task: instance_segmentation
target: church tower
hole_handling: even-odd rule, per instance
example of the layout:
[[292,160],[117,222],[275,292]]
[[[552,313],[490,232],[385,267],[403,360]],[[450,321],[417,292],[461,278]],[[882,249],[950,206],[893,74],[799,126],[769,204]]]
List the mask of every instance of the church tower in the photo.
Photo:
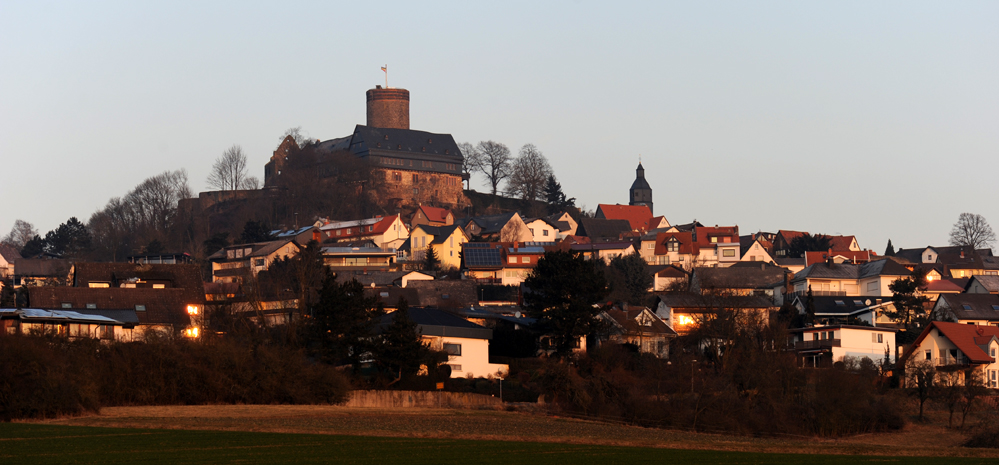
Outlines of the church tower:
[[631,187],[629,193],[629,205],[644,205],[648,207],[650,211],[653,211],[652,190],[645,178],[644,169],[640,161],[636,171],[636,178]]

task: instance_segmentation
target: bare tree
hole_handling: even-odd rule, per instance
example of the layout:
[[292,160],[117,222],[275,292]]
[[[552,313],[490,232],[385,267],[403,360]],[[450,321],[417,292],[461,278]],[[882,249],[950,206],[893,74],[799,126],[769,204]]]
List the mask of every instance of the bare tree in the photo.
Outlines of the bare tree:
[[[467,142],[457,143],[459,149],[463,156],[462,166],[461,169],[463,174],[470,176],[472,172],[476,170],[481,158],[481,156],[474,146],[470,143]],[[469,180],[469,188],[470,186],[470,178]]]
[[290,136],[294,139],[299,148],[303,148],[308,145],[314,142],[307,134],[303,134],[301,130],[301,126],[296,127],[287,129],[283,135],[279,138],[282,142],[286,137]]
[[532,144],[525,144],[520,150],[518,158],[512,162],[507,189],[508,193],[524,200],[543,200],[545,187],[548,177],[552,175],[552,169],[544,155]]
[[215,161],[209,176],[206,181],[209,187],[216,190],[225,191],[244,189],[249,188],[247,182],[247,158],[239,145],[234,145],[222,153],[222,155]]
[[39,234],[32,224],[26,221],[19,219],[17,219],[8,235],[5,236],[0,242],[13,246],[19,250],[23,248],[25,244],[35,236]]
[[969,246],[975,249],[986,248],[991,248],[996,239],[996,237],[991,227],[982,215],[970,213],[961,213],[958,220],[954,225],[950,233],[950,244],[954,246]]
[[491,193],[496,196],[499,184],[510,176],[511,162],[511,156],[510,151],[506,145],[492,141],[482,141],[476,147],[479,157],[474,166],[476,170],[483,173],[486,177],[491,186]]

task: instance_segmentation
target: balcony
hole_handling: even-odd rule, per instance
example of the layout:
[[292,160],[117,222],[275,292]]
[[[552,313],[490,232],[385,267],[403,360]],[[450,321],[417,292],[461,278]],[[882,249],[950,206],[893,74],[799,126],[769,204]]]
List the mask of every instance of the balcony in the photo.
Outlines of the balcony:
[[826,339],[824,340],[798,341],[794,343],[794,349],[798,351],[817,350],[826,349],[834,347],[841,347],[841,339]]

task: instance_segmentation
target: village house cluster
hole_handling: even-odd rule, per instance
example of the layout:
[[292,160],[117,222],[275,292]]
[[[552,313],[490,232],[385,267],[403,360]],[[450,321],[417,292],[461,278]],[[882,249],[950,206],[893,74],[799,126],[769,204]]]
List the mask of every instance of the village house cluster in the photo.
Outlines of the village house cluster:
[[[532,218],[516,211],[480,216],[465,216],[461,151],[450,135],[410,130],[407,91],[377,88],[368,92],[368,125],[358,125],[350,136],[319,143],[327,149],[347,151],[374,165],[386,182],[382,196],[390,203],[415,205],[413,212],[362,218],[320,218],[304,226],[273,230],[266,241],[225,246],[208,256],[209,277],[189,254],[147,254],[131,256],[126,263],[86,263],[51,257],[20,257],[16,249],[0,244],[0,272],[27,290],[29,306],[0,309],[0,325],[4,334],[48,331],[67,337],[125,341],[140,340],[154,332],[177,333],[194,339],[203,335],[206,306],[224,303],[253,314],[259,323],[282,324],[303,316],[297,295],[287,288],[249,294],[244,288],[277,262],[294,258],[310,247],[319,247],[322,263],[341,280],[356,279],[389,312],[404,298],[425,342],[448,353],[453,377],[502,376],[507,366],[490,362],[490,343],[497,333],[509,334],[532,327],[539,317],[522,309],[523,284],[548,251],[571,251],[608,264],[617,257],[639,256],[651,278],[649,306],[610,302],[600,314],[606,330],[577,342],[579,351],[592,344],[619,343],[668,359],[672,340],[688,333],[721,308],[767,322],[783,307],[810,318],[809,324],[790,330],[786,349],[797,354],[801,367],[816,367],[859,358],[900,363],[916,359],[956,373],[977,372],[991,389],[999,387],[999,260],[989,249],[955,246],[933,246],[899,250],[887,257],[860,246],[855,236],[825,236],[790,230],[744,233],[735,225],[673,222],[653,212],[652,189],[640,163],[626,204],[599,204],[592,218],[569,210]],[[916,269],[926,272],[927,284],[917,292],[928,299],[924,314],[934,316],[908,344],[897,343],[904,328],[890,316],[896,311],[891,284],[910,277]],[[266,166],[266,186],[287,175],[289,138],[281,145]],[[801,237],[821,237],[825,250],[795,250]],[[544,342],[533,356],[546,353]]]

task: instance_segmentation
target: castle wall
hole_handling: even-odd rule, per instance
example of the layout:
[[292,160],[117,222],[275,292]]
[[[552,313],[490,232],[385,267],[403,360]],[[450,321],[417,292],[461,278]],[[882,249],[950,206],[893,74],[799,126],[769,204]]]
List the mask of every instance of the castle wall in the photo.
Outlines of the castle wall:
[[400,205],[426,205],[456,208],[462,208],[468,205],[470,201],[464,196],[461,176],[452,174],[405,170],[376,168],[373,172],[373,176],[382,178],[383,182],[377,192],[371,192],[378,204],[384,205],[394,202]]

